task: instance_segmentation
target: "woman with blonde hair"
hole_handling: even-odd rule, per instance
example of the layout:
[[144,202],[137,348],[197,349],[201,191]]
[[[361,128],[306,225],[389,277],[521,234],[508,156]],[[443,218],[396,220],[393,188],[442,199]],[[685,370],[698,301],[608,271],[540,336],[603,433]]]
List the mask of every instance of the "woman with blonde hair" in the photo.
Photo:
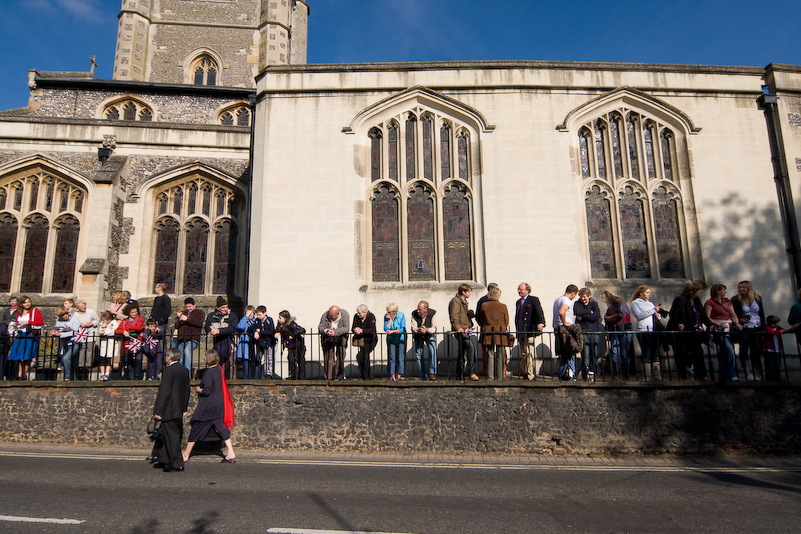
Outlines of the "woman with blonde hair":
[[388,347],[389,369],[390,376],[392,381],[400,381],[405,373],[405,332],[406,324],[404,314],[398,309],[398,305],[394,303],[390,303],[386,308],[387,312],[384,318],[384,330],[386,334],[387,343]]
[[765,323],[765,315],[761,296],[755,292],[753,284],[749,281],[741,281],[738,285],[738,292],[731,300],[740,325],[742,329],[740,339],[740,358],[746,374],[747,380],[761,381],[763,379],[760,346]]
[[632,296],[631,312],[637,320],[637,337],[641,347],[644,377],[647,382],[662,380],[661,367],[658,356],[658,347],[659,343],[658,336],[655,332],[656,315],[661,311],[661,305],[654,305],[650,300],[652,291],[648,285],[640,285]]

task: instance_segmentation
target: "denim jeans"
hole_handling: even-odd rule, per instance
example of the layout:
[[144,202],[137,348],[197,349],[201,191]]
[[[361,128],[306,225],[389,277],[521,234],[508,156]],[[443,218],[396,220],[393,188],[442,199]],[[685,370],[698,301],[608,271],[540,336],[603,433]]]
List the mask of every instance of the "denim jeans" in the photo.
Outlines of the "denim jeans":
[[718,350],[719,380],[722,381],[737,377],[736,360],[734,349],[728,334],[718,333],[713,337]]
[[60,358],[64,371],[65,380],[75,380],[76,376],[76,371],[73,365],[73,360],[79,353],[81,345],[73,342],[64,343]]
[[[414,344],[417,363],[421,379],[427,379],[429,374],[437,376],[437,340],[436,336],[431,336],[427,339],[415,339]],[[424,351],[426,346],[428,346],[429,358],[428,372],[426,372],[423,359]]]
[[172,348],[178,348],[181,352],[181,364],[189,370],[191,375],[192,370],[193,352],[199,346],[199,341],[178,341],[177,338],[173,338],[172,343]]
[[475,348],[470,334],[457,332],[454,335],[457,341],[458,351],[457,362],[457,372],[460,378],[476,374],[476,361]]
[[633,334],[615,331],[609,333],[611,344],[611,363],[620,363],[624,365],[628,365],[629,361],[630,348],[633,341]]
[[405,372],[405,343],[388,343],[389,363],[389,374],[392,375],[398,374],[403,376]]
[[584,360],[584,364],[587,372],[596,372],[596,361],[598,357],[600,345],[600,333],[588,333],[584,335],[584,346],[583,350]]

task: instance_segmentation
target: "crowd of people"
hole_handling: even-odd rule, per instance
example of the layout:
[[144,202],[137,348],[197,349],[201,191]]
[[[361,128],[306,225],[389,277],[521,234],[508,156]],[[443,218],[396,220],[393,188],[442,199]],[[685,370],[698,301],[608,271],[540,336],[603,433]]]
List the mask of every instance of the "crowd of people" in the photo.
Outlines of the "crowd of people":
[[[56,320],[52,329],[43,333],[44,318],[28,296],[12,297],[0,320],[0,354],[4,379],[26,379],[44,341],[55,344],[64,380],[99,379],[159,380],[166,361],[166,348],[175,349],[178,363],[195,375],[199,369],[199,350],[202,339],[216,352],[221,371],[228,378],[276,378],[275,357],[285,351],[290,379],[306,379],[306,331],[286,309],[280,312],[275,323],[264,306],[246,306],[240,319],[222,296],[208,315],[189,296],[174,310],[164,284],[157,284],[149,317],[143,318],[138,302],[126,291],[113,292],[111,305],[101,314],[87,307],[85,300],[68,298],[55,310]],[[701,284],[688,282],[668,310],[654,303],[651,287],[642,284],[628,300],[610,291],[602,291],[605,314],[589,289],[570,284],[552,305],[553,353],[560,359],[559,376],[565,380],[594,380],[597,374],[627,381],[634,372],[647,381],[661,381],[663,354],[672,347],[678,379],[709,380],[703,344],[716,347],[720,380],[740,381],[735,345],[739,346],[740,367],[746,380],[781,380],[782,334],[795,331],[801,323],[801,290],[788,318],[789,328],[785,329],[776,315],[766,315],[761,298],[749,281],[741,281],[731,301],[723,284],[712,285],[708,299],[701,303]],[[539,298],[531,294],[531,285],[520,283],[513,313],[501,301],[502,291],[494,282],[470,310],[471,285],[462,283],[448,305],[446,322],[423,299],[407,318],[395,303],[388,304],[380,322],[364,303],[358,307],[352,321],[347,311],[335,305],[323,312],[317,330],[322,356],[323,375],[326,380],[345,380],[345,359],[349,342],[354,349],[360,378],[372,379],[372,354],[379,342],[379,324],[384,335],[390,381],[406,379],[406,345],[410,334],[420,380],[438,380],[438,342],[447,334],[457,353],[456,376],[462,380],[478,381],[477,351],[483,359],[483,373],[487,380],[506,380],[510,375],[508,349],[519,344],[521,379],[533,381],[540,375],[543,358],[536,358],[533,348],[548,324]],[[635,338],[639,356],[635,363]]]

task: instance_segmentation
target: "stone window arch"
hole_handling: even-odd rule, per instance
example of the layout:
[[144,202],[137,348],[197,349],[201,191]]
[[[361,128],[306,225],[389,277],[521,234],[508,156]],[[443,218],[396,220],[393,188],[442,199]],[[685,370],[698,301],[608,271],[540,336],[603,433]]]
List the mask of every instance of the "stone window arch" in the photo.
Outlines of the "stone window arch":
[[[0,276],[0,291],[39,294],[55,293],[71,294],[75,288],[83,218],[83,199],[87,193],[82,185],[42,168],[36,168],[0,178],[0,261],[4,267]],[[80,198],[81,202],[76,205],[75,198]]]
[[250,127],[252,119],[250,105],[245,102],[241,102],[227,106],[217,113],[217,122],[222,125],[227,126]]
[[218,84],[219,65],[216,60],[212,58],[209,54],[200,54],[192,63],[190,69],[192,76],[192,85],[201,85],[214,86]]
[[687,132],[679,121],[648,106],[637,106],[625,100],[615,105],[609,102],[601,111],[586,114],[576,120],[575,139],[578,172],[583,186],[591,278],[596,279],[672,279],[690,277],[693,265],[687,234],[688,212],[693,210],[691,194],[682,189],[681,183],[689,181],[689,165],[679,166],[679,160],[687,161],[686,144]]
[[128,95],[108,101],[100,107],[100,118],[108,120],[116,120],[146,122],[150,122],[154,121],[155,114],[152,105],[141,99],[132,95]]
[[239,191],[234,187],[200,173],[194,173],[160,184],[150,190],[154,204],[154,237],[152,241],[154,262],[153,283],[165,283],[169,293],[200,295],[225,294],[233,291],[236,280],[236,259],[241,244],[238,238],[241,200]]

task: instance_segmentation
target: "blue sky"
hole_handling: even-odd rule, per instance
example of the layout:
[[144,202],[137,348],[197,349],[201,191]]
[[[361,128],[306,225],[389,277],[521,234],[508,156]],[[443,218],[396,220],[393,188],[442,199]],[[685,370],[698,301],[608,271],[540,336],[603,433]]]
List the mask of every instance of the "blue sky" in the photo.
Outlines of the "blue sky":
[[[311,7],[309,50],[309,63],[450,60],[566,60],[764,66],[771,62],[801,65],[801,0],[778,0],[764,4],[739,0],[617,1],[559,1],[509,0],[500,3],[481,0],[308,0]],[[89,70],[89,56],[97,55],[96,77],[111,78],[120,0],[3,0],[1,42],[5,64],[0,75],[0,110],[27,105],[27,70]]]

